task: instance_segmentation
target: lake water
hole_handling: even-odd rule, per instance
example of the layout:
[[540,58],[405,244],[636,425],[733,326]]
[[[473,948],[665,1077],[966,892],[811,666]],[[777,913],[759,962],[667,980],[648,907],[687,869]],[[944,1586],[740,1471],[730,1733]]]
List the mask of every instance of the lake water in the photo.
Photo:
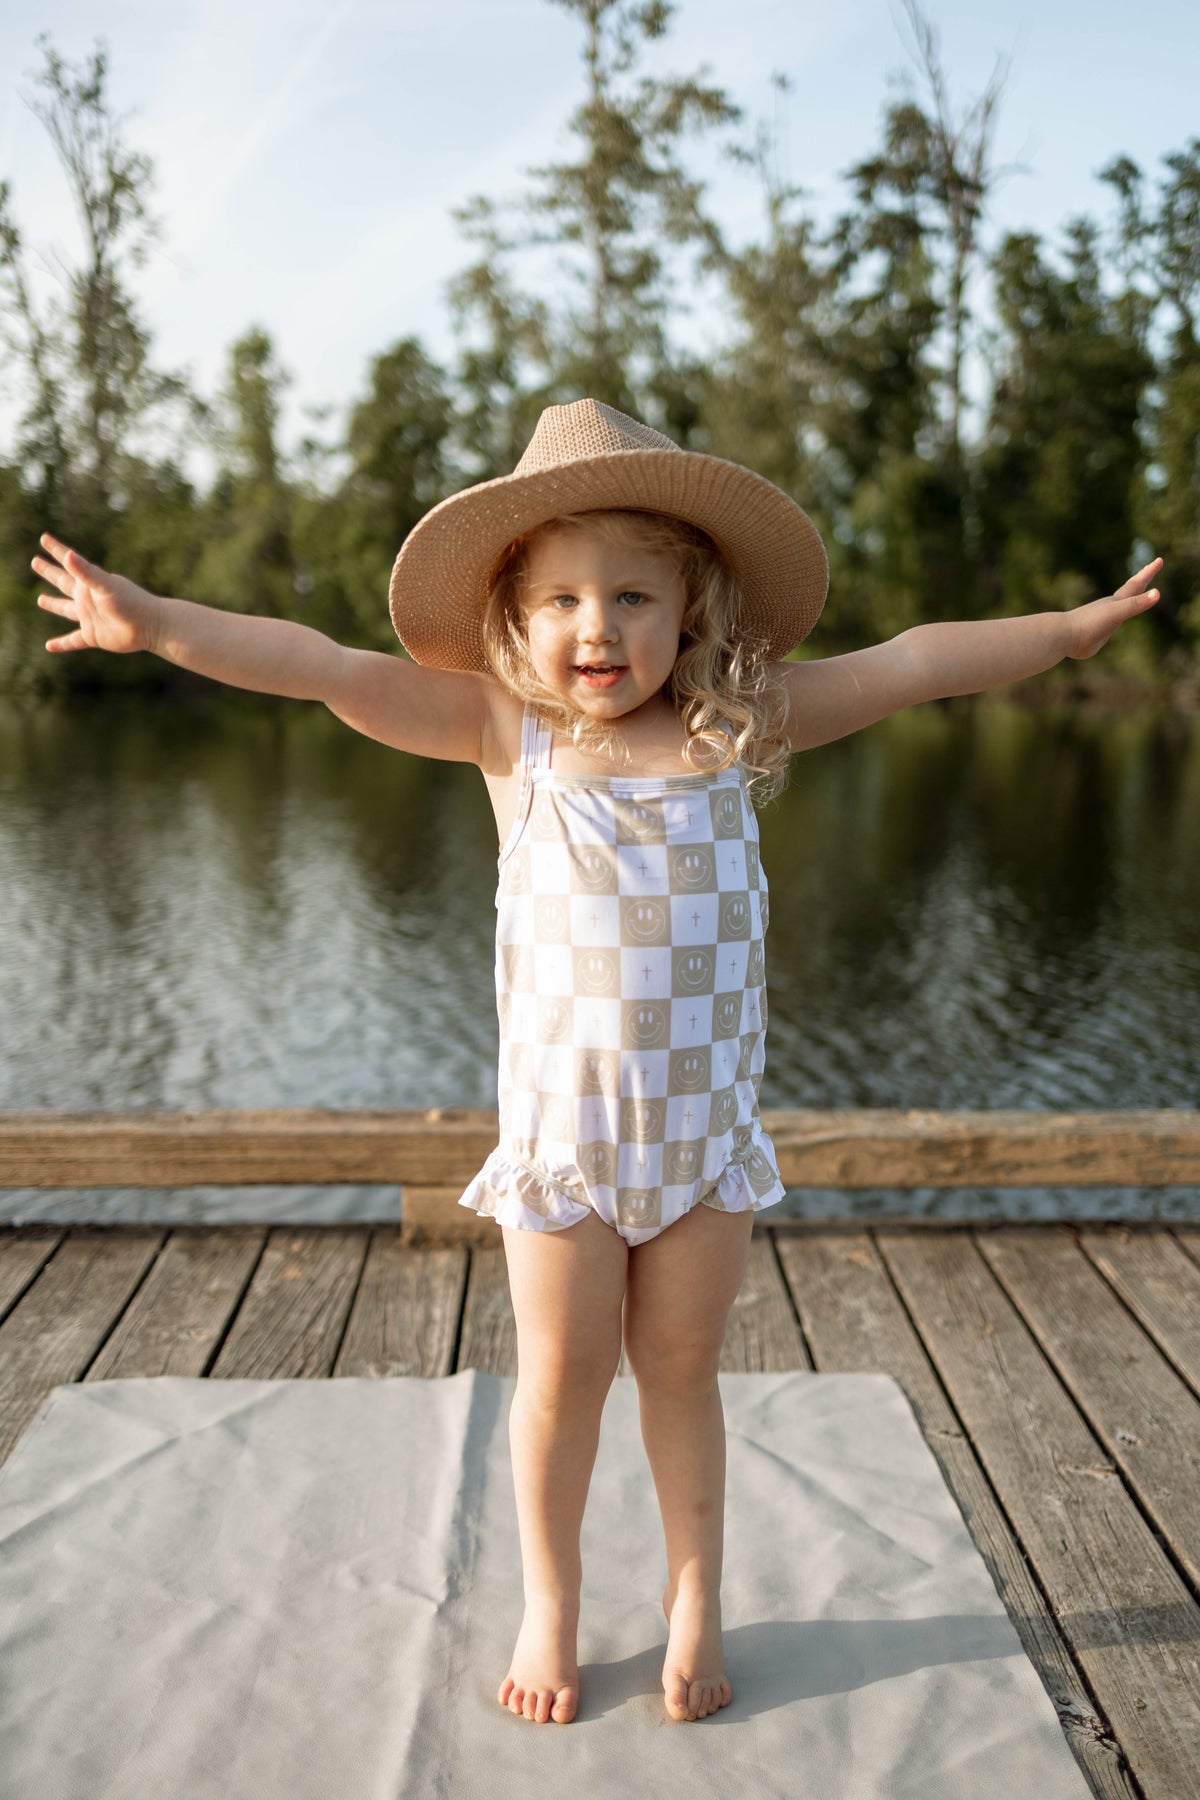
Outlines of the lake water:
[[[320,707],[208,688],[198,697],[0,706],[0,1108],[87,1110],[494,1105],[497,1040],[492,975],[496,839],[483,782],[476,769],[411,759],[356,735]],[[1200,1101],[1200,735],[1197,716],[1161,708],[1035,707],[995,694],[927,705],[793,760],[790,788],[759,816],[772,902],[767,957],[770,1010],[763,1107],[1032,1108],[1195,1108]],[[395,1220],[397,1188],[345,1187],[0,1192],[4,1218],[27,1220]],[[1200,1189],[796,1190],[766,1217],[1198,1217]]]

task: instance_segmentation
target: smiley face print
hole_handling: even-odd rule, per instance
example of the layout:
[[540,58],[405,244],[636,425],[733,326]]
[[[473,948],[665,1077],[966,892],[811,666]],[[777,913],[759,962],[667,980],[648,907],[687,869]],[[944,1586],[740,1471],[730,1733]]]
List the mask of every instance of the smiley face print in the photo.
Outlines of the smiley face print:
[[[762,936],[768,919],[756,824],[742,780],[728,772],[659,789],[648,780],[596,781],[567,772],[557,784],[542,744],[528,815],[510,847],[497,901],[497,994],[501,1033],[499,1159],[519,1141],[519,1168],[545,1177],[546,1194],[575,1192],[634,1243],[669,1226],[703,1193],[712,1206],[731,1166],[743,1165],[745,1178],[726,1185],[726,1204],[778,1198],[779,1178],[756,1111],[766,1014]],[[507,1225],[514,1202],[502,1183],[489,1209]]]

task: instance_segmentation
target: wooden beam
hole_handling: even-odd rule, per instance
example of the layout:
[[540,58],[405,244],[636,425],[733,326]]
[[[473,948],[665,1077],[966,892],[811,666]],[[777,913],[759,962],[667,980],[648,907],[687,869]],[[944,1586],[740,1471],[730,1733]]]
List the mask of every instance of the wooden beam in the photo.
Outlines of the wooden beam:
[[[71,1188],[91,1187],[365,1183],[463,1189],[497,1143],[497,1114],[483,1109],[380,1110],[280,1109],[160,1113],[0,1112],[0,1187]],[[801,1110],[764,1111],[785,1186],[822,1188],[878,1188],[1009,1186],[1200,1185],[1200,1113],[1179,1109],[1078,1112],[995,1111]]]

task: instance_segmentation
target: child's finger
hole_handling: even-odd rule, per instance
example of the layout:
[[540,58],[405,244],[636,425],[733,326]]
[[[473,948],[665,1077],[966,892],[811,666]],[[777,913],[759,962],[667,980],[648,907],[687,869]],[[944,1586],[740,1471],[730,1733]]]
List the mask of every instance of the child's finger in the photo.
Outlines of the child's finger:
[[49,531],[44,531],[38,539],[38,544],[43,544],[61,560],[64,556],[74,556],[78,562],[83,562],[83,556],[79,556],[79,551],[73,551],[69,544],[64,544],[55,536],[50,536]]
[[83,571],[77,569],[73,571],[52,561],[39,557],[31,559],[31,568],[44,579],[53,582],[65,592],[69,591],[82,576]]

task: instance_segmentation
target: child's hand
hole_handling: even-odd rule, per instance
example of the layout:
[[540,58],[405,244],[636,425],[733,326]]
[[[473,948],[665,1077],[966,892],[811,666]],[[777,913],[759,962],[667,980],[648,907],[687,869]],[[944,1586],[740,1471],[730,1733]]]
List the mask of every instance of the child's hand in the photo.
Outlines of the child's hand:
[[76,630],[47,641],[46,650],[53,652],[93,647],[120,654],[153,649],[155,620],[158,608],[156,597],[119,575],[105,572],[47,534],[41,535],[40,543],[57,558],[57,562],[35,557],[31,565],[38,575],[57,586],[66,598],[44,594],[38,596],[38,605],[78,624]]
[[1091,657],[1105,645],[1118,627],[1133,617],[1148,610],[1160,598],[1158,589],[1147,588],[1147,584],[1162,562],[1160,557],[1146,565],[1111,596],[1068,609],[1066,613],[1070,634],[1067,656],[1081,660]]

